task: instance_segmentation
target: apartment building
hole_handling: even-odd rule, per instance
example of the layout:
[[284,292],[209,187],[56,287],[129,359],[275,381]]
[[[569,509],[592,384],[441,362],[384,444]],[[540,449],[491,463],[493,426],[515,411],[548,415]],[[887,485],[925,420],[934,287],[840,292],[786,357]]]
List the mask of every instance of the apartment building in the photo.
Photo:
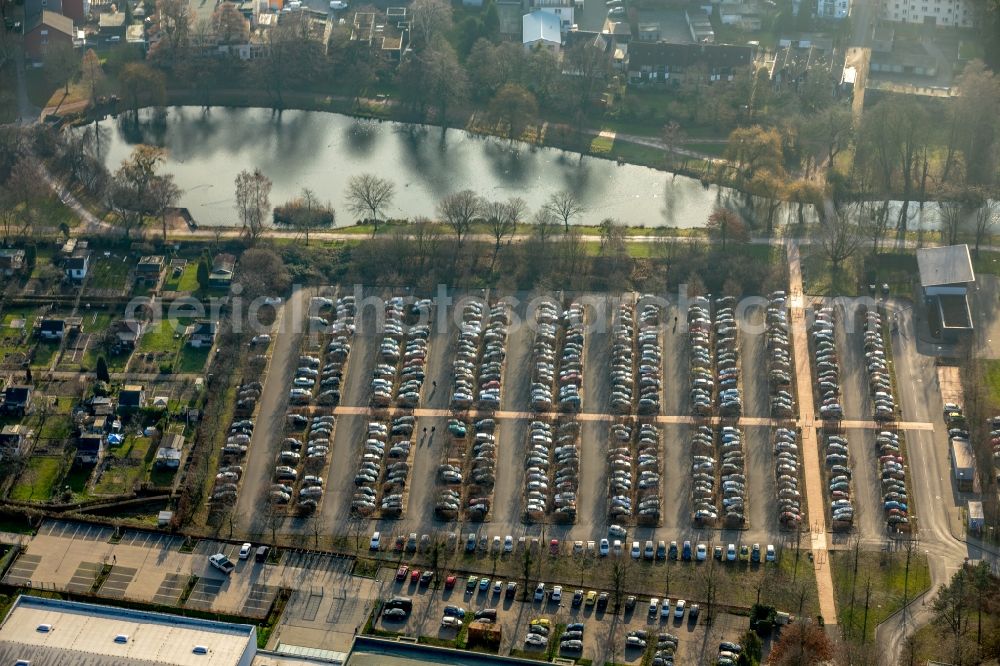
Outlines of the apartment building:
[[972,27],[974,23],[974,11],[970,0],[882,0],[882,18],[889,21],[908,23],[926,24],[949,27]]

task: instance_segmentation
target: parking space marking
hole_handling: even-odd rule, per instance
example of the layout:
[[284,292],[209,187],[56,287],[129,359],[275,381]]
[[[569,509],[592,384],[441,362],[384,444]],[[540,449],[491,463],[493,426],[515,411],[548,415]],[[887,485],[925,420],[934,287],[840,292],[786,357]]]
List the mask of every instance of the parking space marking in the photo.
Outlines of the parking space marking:
[[101,564],[92,562],[81,562],[66,587],[67,591],[83,594],[90,593],[103,567]]
[[271,586],[259,584],[253,584],[244,603],[242,608],[244,613],[253,617],[266,617],[274,600],[277,596],[278,588],[275,586]]
[[100,589],[102,596],[117,598],[124,598],[125,591],[137,572],[135,568],[119,566],[115,565],[111,570]]
[[221,579],[214,579],[200,578],[195,584],[188,598],[186,605],[188,607],[205,609],[206,610],[210,609],[221,588],[226,581]]
[[173,573],[168,573],[161,584],[153,598],[154,603],[169,606],[174,606],[178,601],[188,580],[188,575]]
[[38,555],[22,554],[18,558],[11,566],[3,580],[4,583],[10,585],[26,585],[30,583],[31,578],[42,558]]

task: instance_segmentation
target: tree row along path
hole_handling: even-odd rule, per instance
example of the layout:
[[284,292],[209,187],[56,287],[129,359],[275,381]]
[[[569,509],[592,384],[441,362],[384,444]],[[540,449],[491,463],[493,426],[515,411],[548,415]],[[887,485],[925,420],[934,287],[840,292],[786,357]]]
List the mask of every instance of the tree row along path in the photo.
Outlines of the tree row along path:
[[808,506],[808,523],[811,537],[810,541],[820,612],[826,625],[836,625],[837,617],[834,590],[828,552],[822,478],[820,472],[820,457],[816,432],[811,368],[806,323],[806,317],[798,242],[792,241],[786,245],[789,269],[789,287],[793,349],[795,360],[796,386],[798,400],[800,433],[804,476]]

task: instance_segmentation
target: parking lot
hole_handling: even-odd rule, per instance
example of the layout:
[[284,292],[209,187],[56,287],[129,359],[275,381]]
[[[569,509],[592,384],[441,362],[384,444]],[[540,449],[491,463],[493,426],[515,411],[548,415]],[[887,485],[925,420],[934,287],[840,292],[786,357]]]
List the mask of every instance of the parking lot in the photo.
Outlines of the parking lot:
[[[171,536],[125,528],[119,543],[110,543],[113,530],[70,521],[44,521],[39,533],[26,542],[27,550],[18,557],[5,576],[3,583],[90,594],[98,581],[97,596],[264,619],[281,588],[292,591],[282,620],[273,633],[286,643],[321,646],[344,652],[379,592],[379,581],[349,575],[352,559],[332,555],[302,551],[284,551],[278,565],[238,559],[239,544],[207,540],[198,540],[192,552],[181,552],[182,540]],[[222,552],[237,566],[229,576],[208,565],[208,556]]]
[[600,610],[584,601],[578,607],[572,602],[574,589],[563,589],[561,602],[552,601],[550,594],[542,601],[521,601],[520,593],[515,600],[478,587],[471,593],[466,590],[466,578],[459,578],[450,590],[441,585],[439,589],[410,582],[409,577],[402,583],[393,581],[394,571],[383,569],[379,576],[393,582],[383,597],[404,596],[412,599],[413,609],[403,621],[387,618],[380,619],[375,628],[390,632],[430,637],[443,642],[453,641],[466,628],[442,626],[442,619],[448,607],[456,607],[465,612],[464,625],[468,624],[475,613],[490,609],[496,610],[496,623],[502,634],[499,653],[505,655],[521,651],[543,655],[549,647],[526,645],[525,640],[532,621],[548,622],[550,640],[555,642],[555,632],[567,624],[582,623],[583,651],[562,654],[567,657],[588,659],[596,663],[608,662],[638,664],[643,662],[646,650],[626,647],[625,640],[629,632],[644,630],[654,639],[659,634],[672,634],[677,640],[675,664],[703,663],[706,658],[714,655],[719,642],[725,640],[736,641],[748,627],[748,618],[717,611],[710,627],[704,621],[704,609],[698,619],[692,621],[686,612],[682,618],[675,617],[677,597],[671,598],[670,617],[661,617],[660,604],[652,617],[648,612],[649,598],[645,597],[631,610],[622,610],[616,615],[611,608]]

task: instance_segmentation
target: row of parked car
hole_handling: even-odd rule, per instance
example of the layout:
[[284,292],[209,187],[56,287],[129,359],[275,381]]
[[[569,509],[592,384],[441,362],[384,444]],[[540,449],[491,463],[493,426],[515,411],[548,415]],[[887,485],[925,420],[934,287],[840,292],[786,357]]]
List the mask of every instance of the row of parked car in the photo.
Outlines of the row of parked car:
[[876,445],[879,450],[879,458],[883,499],[883,508],[887,523],[893,529],[905,531],[909,531],[908,498],[906,487],[906,481],[905,462],[900,445],[899,433],[892,431],[879,431],[876,437]]
[[613,521],[623,520],[635,516],[640,524],[653,525],[658,524],[661,513],[661,463],[660,454],[661,434],[655,425],[647,423],[635,425],[616,422],[610,428],[610,442],[608,454],[609,466],[609,519]]
[[[415,417],[407,414],[395,418],[389,425],[381,421],[370,421],[367,426],[365,441],[354,482],[356,487],[351,504],[351,512],[360,516],[370,516],[378,506],[383,518],[396,518],[402,514],[404,493],[410,469],[409,458],[412,447],[411,439],[415,424]],[[381,486],[377,485],[382,477]]]
[[307,431],[306,442],[295,436],[284,437],[275,470],[275,481],[270,494],[271,502],[277,504],[289,504],[294,496],[296,503],[295,508],[301,513],[310,513],[316,510],[323,496],[323,479],[321,475],[327,464],[332,446],[335,417],[331,415],[318,415],[311,418],[297,414],[287,416],[289,428],[294,436],[300,430]]
[[823,437],[832,525],[835,529],[843,529],[848,528],[853,524],[855,509],[851,493],[851,483],[852,475],[849,465],[849,447],[848,440],[844,434],[823,430]]
[[550,513],[559,523],[575,522],[577,513],[577,497],[579,482],[580,450],[580,423],[574,420],[560,421],[554,424],[538,420],[530,422],[527,451],[524,497],[526,522],[537,522]]
[[465,504],[466,518],[473,521],[484,521],[490,512],[496,477],[496,423],[493,419],[483,418],[472,424],[473,435],[471,446],[468,442],[469,425],[459,419],[451,419],[448,424],[449,436],[462,443],[458,448],[463,450],[468,458],[468,478],[464,477],[465,459],[461,457],[450,457],[438,467],[437,481],[445,487],[439,491],[435,507],[435,515],[442,520],[454,520],[462,507],[462,487],[467,488]]
[[302,355],[289,396],[289,402],[294,405],[312,405],[315,394],[315,403],[322,406],[337,406],[340,401],[345,368],[355,330],[355,304],[353,296],[345,296],[335,300],[324,297],[314,297],[311,302],[310,326],[318,332],[331,335],[331,339],[326,345],[323,363],[316,356]]
[[740,657],[743,649],[742,646],[733,642],[725,641],[720,643],[716,663],[717,666],[734,666],[740,662]]
[[841,401],[840,366],[835,344],[835,328],[834,311],[832,307],[824,306],[816,309],[811,329],[813,348],[813,355],[817,373],[817,402],[821,418],[825,420],[843,420],[844,413]]
[[766,315],[766,344],[768,359],[768,381],[770,393],[770,410],[772,417],[785,419],[794,417],[795,408],[792,390],[792,371],[793,363],[791,352],[788,309],[785,291],[775,291],[770,294]]
[[243,473],[243,468],[240,463],[246,456],[252,436],[254,424],[253,419],[236,417],[230,425],[220,467],[217,473],[210,499],[211,504],[221,506],[228,506],[234,504],[237,498],[239,482]]
[[380,345],[378,361],[373,372],[371,403],[377,407],[388,407],[392,402],[395,388],[395,399],[398,406],[408,408],[419,407],[420,393],[425,376],[425,368],[430,330],[428,325],[414,323],[419,321],[422,313],[427,314],[432,306],[430,299],[424,299],[415,303],[408,303],[401,297],[393,297],[386,302],[383,339]]
[[718,486],[715,455],[715,433],[709,425],[700,425],[695,428],[691,438],[693,486],[692,491],[693,522],[699,526],[712,526],[718,521]]
[[740,359],[738,335],[739,331],[735,316],[736,299],[730,295],[714,299],[714,336],[715,348],[717,400],[719,415],[724,417],[737,418],[742,414],[742,398],[739,386],[740,366]]
[[501,301],[489,307],[478,301],[471,301],[464,306],[456,357],[453,363],[454,385],[451,402],[452,409],[468,409],[476,405],[481,409],[499,410],[501,392],[502,368],[506,353],[505,347],[509,323],[509,314],[507,304]]
[[782,526],[789,529],[796,529],[800,526],[802,516],[801,509],[800,470],[800,456],[797,439],[797,433],[794,428],[780,427],[774,430],[774,450],[776,465],[775,469],[776,481],[776,497],[779,521]]
[[701,296],[694,298],[688,309],[687,316],[689,351],[690,364],[689,371],[691,384],[690,395],[692,416],[711,416],[713,411],[713,401],[715,386],[712,338],[711,309],[709,300]]
[[[581,390],[583,378],[584,330],[585,309],[581,304],[574,302],[560,314],[558,305],[553,301],[545,301],[538,309],[538,323],[533,350],[533,367],[531,393],[531,404],[534,411],[551,411],[555,408],[563,412],[579,412],[582,406]],[[557,375],[557,344],[559,348]]]
[[882,333],[882,316],[878,311],[870,309],[866,312],[864,340],[865,361],[869,379],[869,386],[874,404],[873,418],[877,421],[889,421],[894,419],[896,414],[896,404],[892,387],[884,339]]
[[[630,303],[622,303],[618,309],[612,345],[612,383],[611,408],[615,413],[624,414],[631,413],[634,405],[637,413],[644,415],[659,414],[660,402],[662,358],[662,346],[660,337],[661,309],[653,303],[643,303],[641,297],[638,306],[639,332],[637,338],[634,311]],[[638,380],[636,376],[636,353],[638,349]]]

